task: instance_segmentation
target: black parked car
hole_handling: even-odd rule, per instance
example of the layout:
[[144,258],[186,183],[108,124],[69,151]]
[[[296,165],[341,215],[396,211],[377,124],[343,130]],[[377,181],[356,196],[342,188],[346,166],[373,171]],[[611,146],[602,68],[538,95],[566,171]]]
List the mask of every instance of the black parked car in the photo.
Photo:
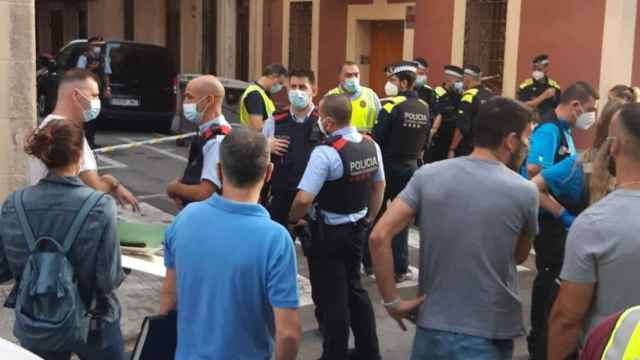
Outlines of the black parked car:
[[[176,110],[177,71],[166,48],[154,45],[123,41],[107,41],[102,44],[101,61],[106,72],[110,73],[111,97],[102,99],[102,109],[97,122],[98,126],[117,121],[125,121],[129,123],[146,122],[156,131],[169,132]],[[88,42],[84,40],[75,40],[66,45],[39,75],[37,79],[38,109],[40,116],[44,116],[53,110],[56,100],[58,83],[64,72],[75,67],[79,57],[88,49]]]

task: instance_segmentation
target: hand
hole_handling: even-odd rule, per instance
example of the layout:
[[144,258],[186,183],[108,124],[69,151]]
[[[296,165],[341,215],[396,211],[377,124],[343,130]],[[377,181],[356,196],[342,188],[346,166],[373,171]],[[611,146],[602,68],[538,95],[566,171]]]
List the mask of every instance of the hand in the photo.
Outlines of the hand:
[[184,203],[182,199],[178,197],[171,197],[171,198],[178,209],[181,210],[184,208]]
[[175,197],[175,187],[181,182],[181,178],[176,178],[167,185],[167,189],[166,192],[168,197],[173,198]]
[[139,203],[135,196],[127,189],[122,185],[120,184],[114,191],[113,193],[118,203],[123,207],[127,204],[131,205],[133,211],[139,213],[140,211]]
[[403,321],[405,319],[415,323],[418,311],[420,306],[425,300],[425,295],[420,297],[412,300],[402,300],[396,307],[392,308],[387,308],[387,311],[392,318],[397,322],[399,326],[403,331],[408,331]]
[[556,89],[554,88],[548,88],[548,89],[544,91],[542,95],[544,99],[546,99],[553,98],[556,94]]
[[564,209],[558,218],[559,219],[561,220],[567,231],[569,230],[576,218],[575,216],[570,213],[565,209]]
[[283,156],[287,152],[289,144],[289,141],[285,139],[277,139],[279,138],[270,137],[268,140],[269,147],[272,153],[279,156]]
[[447,157],[448,159],[452,159],[455,158],[455,151],[453,150],[449,150]]
[[438,133],[439,129],[435,128],[432,128],[430,131],[431,137],[433,137]]
[[293,224],[288,224],[288,229],[290,232],[294,232],[295,228],[307,226],[308,224],[308,222],[307,221],[303,219],[299,219],[297,223]]

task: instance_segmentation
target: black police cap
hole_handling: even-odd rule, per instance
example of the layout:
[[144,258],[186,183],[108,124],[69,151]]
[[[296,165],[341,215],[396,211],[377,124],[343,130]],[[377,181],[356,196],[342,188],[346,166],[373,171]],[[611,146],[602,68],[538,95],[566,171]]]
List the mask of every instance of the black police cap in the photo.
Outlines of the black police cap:
[[470,64],[464,66],[464,73],[474,77],[481,77],[482,73],[482,72],[479,66]]
[[542,54],[537,56],[533,59],[533,64],[536,65],[548,65],[549,63],[549,56],[546,54]]
[[457,66],[453,65],[446,65],[444,68],[444,70],[445,74],[462,78],[464,73],[463,69]]
[[418,68],[428,68],[429,65],[428,64],[427,60],[426,60],[422,57],[418,57],[414,59],[414,62],[417,64]]

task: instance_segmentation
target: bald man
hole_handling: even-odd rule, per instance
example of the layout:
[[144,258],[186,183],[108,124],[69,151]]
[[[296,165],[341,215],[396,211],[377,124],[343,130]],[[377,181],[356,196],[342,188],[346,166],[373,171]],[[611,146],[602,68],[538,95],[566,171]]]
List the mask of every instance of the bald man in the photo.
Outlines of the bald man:
[[[84,126],[95,119],[99,114],[101,105],[99,95],[98,78],[92,72],[81,69],[72,69],[65,73],[59,84],[57,102],[53,112],[45,118],[38,128],[43,128],[52,121],[57,120],[71,121]],[[134,211],[139,211],[139,205],[137,199],[113,176],[108,174],[100,176],[97,170],[97,162],[87,140],[85,138],[83,155],[80,161],[80,167],[79,176],[84,184],[96,190],[113,195],[121,206],[126,204],[131,205]],[[32,157],[28,160],[30,182],[33,186],[47,175],[48,169],[40,160]]]
[[217,78],[211,75],[205,75],[191,80],[187,85],[183,100],[183,110],[185,119],[198,126],[198,136],[192,141],[189,153],[189,161],[182,177],[169,184],[167,188],[167,195],[173,199],[177,207],[181,209],[190,202],[203,201],[220,190],[222,186],[217,169],[217,165],[219,161],[219,147],[224,137],[231,131],[231,127],[222,113],[222,105],[224,100],[225,92],[223,85]]

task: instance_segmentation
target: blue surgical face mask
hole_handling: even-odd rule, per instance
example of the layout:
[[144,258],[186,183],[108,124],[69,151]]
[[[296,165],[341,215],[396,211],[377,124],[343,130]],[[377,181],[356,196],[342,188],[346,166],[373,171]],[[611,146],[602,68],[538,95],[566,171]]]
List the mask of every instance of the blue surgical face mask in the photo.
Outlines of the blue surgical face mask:
[[360,90],[360,85],[359,78],[357,77],[352,77],[350,78],[346,78],[344,81],[343,86],[344,90],[351,94],[356,93]]
[[416,88],[420,88],[426,85],[427,83],[427,75],[419,75],[416,77],[415,84]]
[[270,92],[271,94],[275,94],[281,91],[283,87],[283,85],[279,83],[277,83],[271,87]]
[[101,110],[101,103],[100,99],[90,99],[84,95],[78,90],[76,90],[79,95],[87,101],[89,102],[89,107],[90,108],[86,109],[79,103],[82,110],[83,116],[85,122],[89,122],[95,120],[98,116]]
[[303,109],[307,107],[309,103],[310,98],[308,93],[302,90],[290,90],[288,94],[289,100],[292,106],[296,109]]
[[197,109],[197,104],[199,104],[205,98],[203,98],[198,101],[194,103],[184,103],[183,106],[183,113],[186,120],[195,124],[200,124],[203,114],[203,112],[198,112]]

